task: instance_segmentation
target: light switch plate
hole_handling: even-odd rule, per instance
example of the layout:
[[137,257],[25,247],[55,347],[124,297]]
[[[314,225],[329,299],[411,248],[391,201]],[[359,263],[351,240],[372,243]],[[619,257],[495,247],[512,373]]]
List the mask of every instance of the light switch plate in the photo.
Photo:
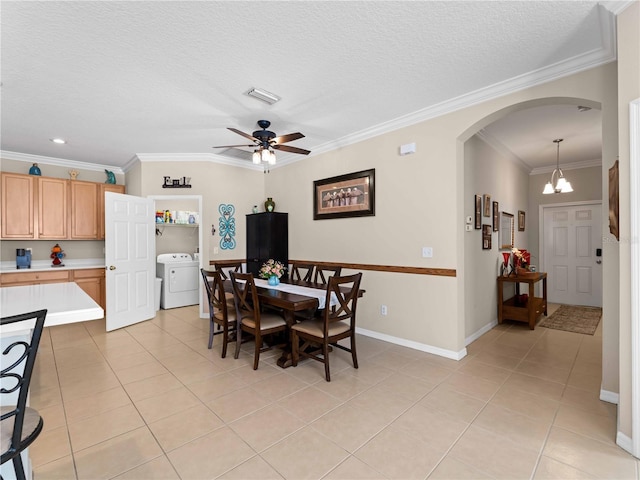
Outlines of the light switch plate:
[[470,224],[466,225],[465,226],[465,230],[468,232],[472,231],[472,225],[468,225]]
[[431,247],[423,247],[422,250],[422,257],[425,258],[432,258],[433,256],[433,248]]

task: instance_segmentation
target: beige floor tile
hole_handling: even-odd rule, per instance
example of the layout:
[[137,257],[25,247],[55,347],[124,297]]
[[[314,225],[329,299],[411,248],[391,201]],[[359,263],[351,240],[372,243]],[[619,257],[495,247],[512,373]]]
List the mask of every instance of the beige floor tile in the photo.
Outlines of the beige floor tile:
[[492,432],[503,437],[515,445],[538,452],[542,446],[548,433],[550,426],[510,410],[490,404],[486,406],[474,420],[473,425]]
[[348,368],[342,371],[345,373],[353,376],[371,384],[376,384],[393,375],[397,375],[397,371],[394,370],[385,366],[370,362],[367,360],[363,361],[359,359],[359,368]]
[[386,350],[379,353],[368,358],[368,362],[374,364],[394,370],[400,370],[410,363],[414,360],[414,358],[401,355],[390,350]]
[[[292,376],[282,372],[276,372],[276,375],[251,384],[252,388],[258,392],[261,397],[270,402],[275,402],[279,399],[306,388],[308,384]],[[277,367],[274,369],[282,370]],[[235,374],[235,370],[232,372]]]
[[33,468],[34,474],[33,478],[40,480],[73,480],[77,479],[72,455],[69,455],[46,464]]
[[261,457],[265,459],[276,471],[286,479],[317,479],[322,477],[343,461],[349,455],[346,451],[316,432],[311,427],[305,427],[267,450],[261,453]]
[[114,373],[113,375],[97,376],[89,376],[72,384],[68,384],[67,386],[61,386],[61,391],[64,402],[74,398],[86,396],[106,391],[120,386],[120,383]]
[[327,475],[322,480],[381,480],[389,478],[379,472],[378,472],[354,456],[350,456]]
[[468,423],[472,421],[486,404],[486,402],[459,392],[446,385],[439,386],[417,403],[422,407],[445,413],[455,419]]
[[174,376],[184,384],[187,385],[210,378],[214,376],[225,372],[225,370],[211,361],[203,360],[204,361],[194,364],[172,369],[171,372]]
[[553,425],[585,436],[608,443],[615,443],[617,422],[615,416],[603,415],[581,411],[566,405],[561,405]]
[[180,412],[149,424],[149,428],[165,452],[168,452],[189,442],[199,437],[203,436],[224,425],[223,421],[202,404],[199,404],[189,408],[182,408]]
[[480,470],[495,478],[512,480],[521,479],[530,479],[537,461],[538,452],[515,445],[506,438],[472,425],[463,435],[452,449],[449,455],[455,459]]
[[146,398],[134,402],[135,406],[143,417],[146,423],[151,423],[171,415],[181,412],[190,407],[201,404],[200,400],[186,387],[181,387],[176,389],[170,390],[160,395]]
[[124,368],[118,371],[116,374],[121,383],[124,385],[156,376],[169,373],[168,370],[159,362],[156,361],[135,366],[128,368]]
[[189,388],[198,398],[204,402],[209,402],[214,399],[226,394],[247,386],[247,383],[234,375],[230,373],[222,373],[219,375],[189,384]]
[[415,378],[399,372],[386,378],[377,384],[376,387],[384,390],[412,401],[417,401],[424,397],[435,388],[436,384],[434,383],[418,380]]
[[517,367],[521,360],[520,358],[516,358],[492,351],[483,349],[483,350],[476,354],[474,358],[478,361],[486,364],[491,365],[509,370],[513,370]]
[[513,373],[505,382],[505,386],[516,388],[525,392],[541,396],[554,400],[560,400],[564,389],[564,385],[559,383],[517,373]]
[[411,407],[415,403],[403,397],[390,393],[386,390],[376,385],[351,399],[345,404],[356,409],[362,409],[379,418],[384,422],[390,423]]
[[455,372],[453,369],[445,368],[435,365],[424,359],[420,359],[418,360],[414,360],[403,368],[403,373],[431,383],[439,384]]
[[260,452],[272,445],[276,443],[305,425],[300,419],[289,413],[277,405],[270,405],[229,424],[232,429],[257,452]]
[[161,456],[152,460],[115,477],[114,480],[180,480],[180,478],[166,456]]
[[585,390],[600,392],[602,376],[601,375],[601,370],[594,371],[593,369],[581,369],[577,366],[570,374],[567,384],[573,387]]
[[434,450],[420,440],[408,435],[402,430],[390,427],[381,432],[353,455],[360,460],[385,476],[392,479],[424,479],[436,466],[442,458],[442,453]]
[[37,410],[43,419],[44,424],[43,431],[48,431],[48,430],[60,427],[66,427],[66,419],[64,409],[62,404],[58,404]]
[[[260,395],[258,391],[254,390],[250,387],[244,387],[213,399],[206,405],[227,424],[263,408],[271,403]],[[279,401],[279,405],[283,406]]]
[[345,373],[332,374],[330,382],[325,382],[324,373],[322,373],[321,381],[314,384],[315,387],[343,401],[346,401],[371,387],[371,383]]
[[60,388],[57,385],[56,387],[39,389],[35,390],[30,390],[29,394],[30,396],[30,405],[36,409],[43,409],[55,405],[62,404],[62,396]]
[[182,479],[194,479],[215,478],[236,467],[255,455],[255,451],[248,446],[237,434],[227,427],[223,427],[193,441],[168,453],[169,459]]
[[508,378],[511,373],[511,371],[504,368],[481,362],[476,357],[472,358],[464,365],[459,369],[459,373],[467,375],[471,375],[477,377],[493,382],[501,384]]
[[492,477],[456,459],[447,456],[442,460],[428,478],[430,480],[465,480],[469,479],[478,480],[490,480]]
[[87,418],[70,423],[68,427],[73,452],[77,452],[124,433],[132,431],[144,425],[144,421],[136,409],[133,405],[127,405]]
[[340,405],[342,402],[336,398],[312,386],[309,386],[277,401],[277,404],[290,413],[296,416],[305,422],[310,423]]
[[148,351],[146,351],[118,356],[108,358],[108,362],[111,367],[116,373],[121,370],[142,365],[157,361]]
[[551,458],[580,470],[588,472],[598,478],[607,479],[637,479],[636,465],[634,460],[621,449],[615,445],[610,446],[606,444],[557,427],[553,427],[542,454]]
[[162,455],[162,450],[146,427],[142,427],[93,446],[74,454],[77,472],[78,480],[89,479],[93,480],[111,478],[144,464]]
[[598,478],[576,468],[575,468],[543,455],[540,459],[534,475],[534,480],[557,480],[561,479],[566,480],[589,480]]
[[261,457],[257,455],[217,478],[228,480],[281,480],[284,478]]
[[500,387],[501,383],[491,381],[457,372],[455,372],[442,382],[443,385],[459,392],[483,401],[488,401],[497,391]]
[[29,454],[34,467],[38,467],[71,455],[71,447],[69,441],[69,434],[66,426],[53,429],[47,431],[43,431],[29,448]]
[[131,404],[131,400],[122,387],[117,387],[106,391],[83,397],[69,399],[64,402],[64,409],[69,423],[74,422],[103,413],[116,408]]
[[134,402],[148,398],[158,396],[174,389],[181,388],[182,385],[172,374],[168,373],[151,377],[133,382],[124,386],[125,390]]
[[503,385],[489,402],[490,404],[502,407],[527,416],[536,421],[546,424],[551,424],[560,405],[559,401],[540,396],[521,390],[513,385]]
[[358,409],[346,404],[335,409],[311,423],[311,427],[322,434],[336,444],[349,452],[354,452],[384,428],[389,422],[372,415],[367,411]]
[[485,348],[484,352],[503,356],[508,357],[513,359],[522,360],[527,354],[530,350],[531,346],[523,346],[515,345],[507,343],[501,343],[503,338],[506,337],[503,335],[493,343]]
[[567,383],[571,371],[570,367],[542,365],[525,359],[525,360],[520,363],[516,369],[516,372],[563,384]]
[[616,416],[616,405],[601,401],[599,397],[599,392],[589,391],[569,386],[567,386],[560,401],[564,405],[568,405],[581,410],[598,414]]

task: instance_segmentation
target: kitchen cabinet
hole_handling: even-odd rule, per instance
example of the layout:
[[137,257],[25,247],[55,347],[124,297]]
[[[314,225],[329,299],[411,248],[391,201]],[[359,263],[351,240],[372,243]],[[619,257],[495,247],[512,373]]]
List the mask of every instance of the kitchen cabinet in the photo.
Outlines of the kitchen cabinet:
[[115,193],[124,194],[125,192],[125,185],[109,184],[99,184],[99,193],[98,204],[99,208],[98,225],[98,239],[105,239],[105,192],[111,192]]
[[1,221],[0,234],[1,238],[10,239],[36,239],[34,216],[34,203],[36,183],[35,182],[36,177],[27,175],[8,173],[3,172],[1,175]]
[[86,269],[72,270],[72,276],[71,281],[74,281],[79,286],[97,303],[105,310],[106,297],[105,292],[105,268],[96,268],[94,269]]
[[38,177],[37,184],[37,195],[38,208],[37,212],[38,220],[37,239],[50,240],[68,239],[68,225],[69,203],[68,199],[69,181],[64,179],[45,177]]
[[288,214],[277,212],[262,212],[264,213],[250,214],[246,215],[246,257],[247,271],[257,276],[261,267],[267,260],[272,259],[279,261],[286,266],[288,263]]
[[70,210],[71,224],[71,239],[78,239],[93,240],[98,239],[99,207],[98,208],[99,192],[99,184],[93,182],[75,181],[71,181],[71,206]]
[[47,283],[51,283],[70,282],[70,270],[59,270],[57,271],[46,271],[24,272],[6,273],[0,274],[0,285],[3,287],[25,285],[33,285]]

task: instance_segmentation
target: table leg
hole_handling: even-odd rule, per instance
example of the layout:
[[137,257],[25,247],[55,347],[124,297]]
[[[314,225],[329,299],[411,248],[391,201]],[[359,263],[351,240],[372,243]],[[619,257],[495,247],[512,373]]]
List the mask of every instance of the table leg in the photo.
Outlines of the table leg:
[[282,350],[282,354],[277,361],[277,365],[282,368],[287,368],[292,366],[292,341],[291,326],[296,323],[295,317],[295,313],[290,310],[284,310],[284,317],[288,327],[287,329],[288,343]]
[[529,282],[529,295],[528,302],[529,322],[529,326],[531,330],[535,330],[536,318],[537,318],[535,305],[534,298],[535,289],[534,288],[534,282]]

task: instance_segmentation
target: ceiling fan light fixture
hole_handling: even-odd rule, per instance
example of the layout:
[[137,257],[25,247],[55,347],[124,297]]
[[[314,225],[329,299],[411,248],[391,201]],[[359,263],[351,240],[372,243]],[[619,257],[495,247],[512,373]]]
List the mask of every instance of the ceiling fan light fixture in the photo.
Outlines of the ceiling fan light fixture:
[[255,150],[253,154],[252,155],[252,160],[253,164],[259,165],[261,162],[261,154],[260,150]]
[[271,105],[282,99],[282,98],[268,91],[256,88],[251,88],[246,94],[250,96],[258,99]]
[[274,151],[270,150],[269,153],[268,160],[268,164],[271,165],[275,165],[276,163],[276,156]]

